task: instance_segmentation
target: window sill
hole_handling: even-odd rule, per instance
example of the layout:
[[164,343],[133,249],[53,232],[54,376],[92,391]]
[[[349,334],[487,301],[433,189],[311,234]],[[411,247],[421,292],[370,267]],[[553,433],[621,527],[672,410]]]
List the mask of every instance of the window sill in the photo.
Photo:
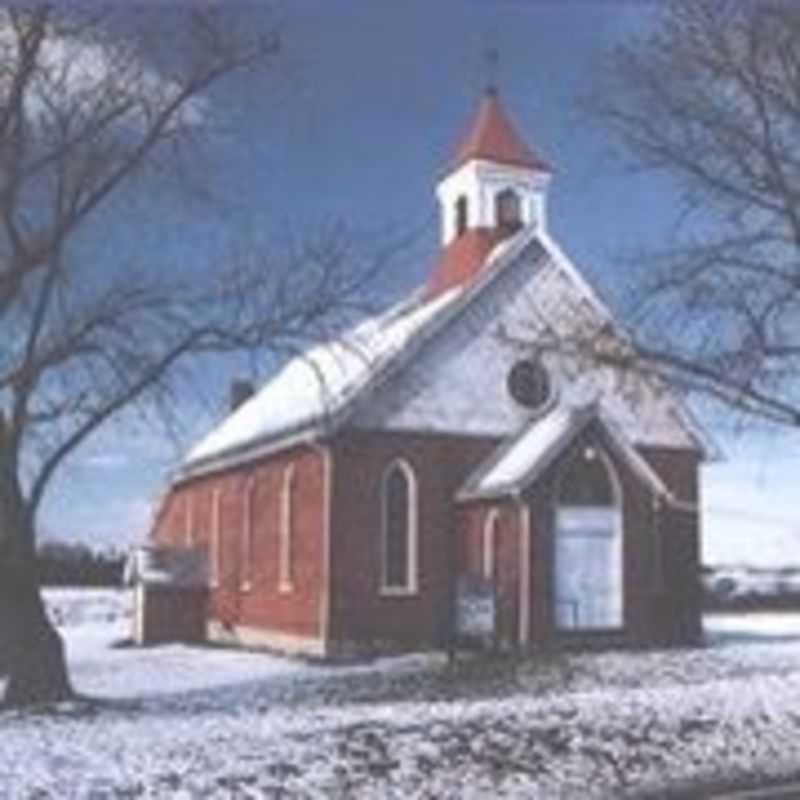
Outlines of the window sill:
[[419,592],[417,587],[381,587],[379,594],[383,597],[411,597],[418,596]]
[[279,584],[278,589],[278,594],[289,594],[293,592],[294,588],[293,584]]
[[250,593],[253,587],[251,582],[248,581],[240,584],[240,593]]

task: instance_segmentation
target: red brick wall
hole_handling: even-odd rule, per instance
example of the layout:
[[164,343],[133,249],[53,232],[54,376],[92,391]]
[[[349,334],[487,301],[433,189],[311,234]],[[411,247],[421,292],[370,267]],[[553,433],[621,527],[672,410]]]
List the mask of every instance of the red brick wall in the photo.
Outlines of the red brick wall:
[[690,507],[682,509],[666,509],[659,521],[659,533],[662,543],[660,555],[664,589],[658,592],[654,614],[658,617],[658,626],[662,639],[667,642],[683,642],[695,640],[702,634],[700,568],[701,563],[700,544],[700,515],[690,509],[699,505],[700,499],[698,454],[692,451],[663,448],[642,448],[642,453],[678,499]]
[[151,538],[154,543],[164,546],[175,547],[184,547],[184,541],[183,537],[186,496],[184,492],[177,492],[173,490],[163,499],[154,528],[151,532]]
[[[424,434],[352,431],[344,432],[332,443],[333,461],[332,577],[333,589],[331,600],[331,637],[340,644],[355,642],[380,644],[390,642],[403,646],[431,645],[443,642],[448,632],[451,615],[451,586],[456,574],[458,544],[455,534],[455,494],[471,470],[493,450],[497,443],[495,439]],[[382,541],[381,520],[381,484],[385,469],[397,458],[405,459],[415,471],[418,489],[419,521],[419,591],[413,596],[385,596],[381,594]]]
[[[323,456],[317,449],[298,447],[243,467],[194,479],[173,489],[159,518],[154,535],[155,543],[172,546],[186,546],[186,515],[190,501],[194,544],[210,552],[214,512],[213,497],[219,491],[220,547],[219,580],[209,595],[210,617],[228,625],[242,625],[302,636],[317,637],[322,633],[321,617],[324,576],[324,532],[326,512],[324,500],[325,465]],[[285,469],[293,463],[295,471],[295,496],[292,543],[293,589],[287,593],[279,592],[279,536],[281,520],[281,498]],[[246,493],[252,484],[252,555],[250,575],[245,576],[242,570],[245,524]],[[243,577],[250,578],[250,590],[242,587]]]
[[672,492],[681,500],[692,503],[698,499],[699,457],[697,453],[688,450],[669,448],[641,447],[640,452],[661,477]]
[[459,541],[459,574],[483,575],[483,534],[487,517],[497,506],[491,502],[477,502],[457,508],[457,533]]
[[[242,468],[195,479],[174,488],[164,503],[155,530],[156,543],[184,547],[189,513],[196,545],[208,548],[212,525],[214,489],[220,492],[221,561],[219,586],[210,595],[210,616],[223,622],[310,637],[323,636],[330,619],[329,637],[336,643],[395,643],[408,646],[442,643],[451,623],[452,584],[459,570],[481,566],[484,505],[458,511],[452,499],[469,473],[498,446],[497,439],[418,434],[353,431],[343,433],[329,445],[332,458],[331,593],[325,597],[325,459],[319,450],[301,446]],[[607,448],[620,478],[624,497],[625,551],[625,617],[627,632],[635,642],[687,640],[699,632],[699,533],[696,515],[672,511],[660,518],[661,548],[656,547],[651,494],[623,463]],[[407,461],[416,473],[419,496],[419,591],[411,597],[381,595],[381,483],[385,468],[398,457]],[[548,641],[553,635],[552,613],[553,509],[558,469],[579,448],[602,440],[602,430],[591,428],[548,471],[526,495],[531,511],[531,642]],[[507,599],[518,596],[521,562],[519,518],[512,503],[506,505],[498,551],[498,576],[505,600],[501,624],[504,637],[517,637],[519,606]],[[284,471],[289,464],[295,464],[297,488],[293,546],[294,590],[286,595],[278,591],[280,500]],[[693,502],[697,495],[697,456],[686,450],[642,450],[643,454],[680,498]],[[252,571],[250,591],[242,591],[241,570],[246,486],[254,479],[253,501]]]

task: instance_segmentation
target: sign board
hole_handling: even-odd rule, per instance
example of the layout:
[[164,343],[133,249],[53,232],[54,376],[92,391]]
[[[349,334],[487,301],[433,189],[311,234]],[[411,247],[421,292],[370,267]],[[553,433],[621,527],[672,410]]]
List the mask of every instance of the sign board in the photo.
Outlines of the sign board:
[[483,578],[471,574],[460,578],[458,583],[457,602],[457,631],[459,635],[473,637],[494,635],[495,629],[495,595],[493,583]]

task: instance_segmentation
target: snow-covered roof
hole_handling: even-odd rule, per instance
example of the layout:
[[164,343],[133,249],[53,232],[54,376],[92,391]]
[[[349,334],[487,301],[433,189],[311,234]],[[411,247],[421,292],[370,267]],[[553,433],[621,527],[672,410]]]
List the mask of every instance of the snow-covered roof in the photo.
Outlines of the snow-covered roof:
[[336,415],[395,355],[404,350],[413,338],[435,317],[454,302],[462,290],[457,287],[428,300],[415,297],[406,300],[384,313],[366,320],[337,340],[318,345],[290,361],[265,386],[214,429],[191,450],[185,460],[184,467],[200,464],[263,441],[311,427],[322,425]]
[[661,479],[616,426],[607,420],[601,409],[593,404],[579,408],[559,405],[524,428],[519,435],[502,444],[467,480],[458,494],[458,500],[490,498],[517,493],[531,485],[590,423],[596,420],[605,431],[609,442],[637,475],[660,497],[669,498],[671,493]]
[[[501,425],[493,432],[473,430],[477,405],[487,406],[474,397],[474,385],[454,404],[452,394],[462,392],[463,385],[448,378],[454,366],[472,374],[479,363],[491,372],[503,367],[496,352],[493,357],[470,331],[473,322],[466,310],[476,307],[476,314],[496,315],[511,307],[528,322],[521,335],[535,335],[541,324],[569,324],[574,315],[588,308],[601,319],[612,319],[607,308],[543,230],[529,227],[498,243],[486,258],[485,266],[472,281],[431,296],[423,290],[385,312],[364,321],[337,340],[316,346],[288,362],[264,387],[216,427],[189,452],[177,474],[176,481],[231,466],[245,459],[255,459],[278,449],[330,435],[355,416],[360,425],[396,429],[435,430],[505,436],[514,435],[524,421],[504,418],[513,413],[503,406],[483,422]],[[644,401],[628,402],[609,376],[600,376],[607,385],[566,374],[555,376],[562,405],[573,408],[602,400],[604,415],[623,432],[626,442],[696,448],[706,454],[708,449],[690,422],[681,416],[681,400],[639,382]],[[434,358],[437,376],[449,386],[449,402],[443,402],[427,381],[425,392],[408,395],[409,386],[386,389],[392,376],[408,375]],[[469,365],[450,364],[454,355],[442,351],[443,342],[454,340],[438,335],[459,319],[466,320],[454,334],[458,347],[467,347]],[[386,407],[387,396],[393,404],[403,400],[405,411]],[[502,376],[493,375],[493,392],[504,382]],[[485,334],[499,347],[496,331]],[[492,298],[485,309],[478,298]],[[371,403],[382,391],[382,402]]]
[[352,403],[383,376],[385,371],[413,349],[411,345],[442,324],[456,312],[506,265],[513,262],[524,248],[537,238],[537,231],[525,229],[498,243],[487,257],[484,273],[471,284],[456,286],[433,296],[421,290],[382,313],[364,320],[338,339],[317,345],[291,360],[268,382],[189,451],[175,478],[181,479],[229,465],[241,456],[252,457],[277,444],[284,447],[293,441],[305,441],[317,435],[332,432],[345,417]]

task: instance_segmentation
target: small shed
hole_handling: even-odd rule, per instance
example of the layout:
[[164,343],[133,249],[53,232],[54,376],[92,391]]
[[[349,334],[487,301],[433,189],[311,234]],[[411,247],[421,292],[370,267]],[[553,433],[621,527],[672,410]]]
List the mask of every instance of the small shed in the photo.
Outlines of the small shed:
[[142,546],[132,551],[127,564],[125,578],[127,584],[134,587],[133,639],[139,645],[170,641],[201,641],[205,639],[205,622],[208,597],[208,571],[206,553],[199,549],[172,549],[160,547]]

